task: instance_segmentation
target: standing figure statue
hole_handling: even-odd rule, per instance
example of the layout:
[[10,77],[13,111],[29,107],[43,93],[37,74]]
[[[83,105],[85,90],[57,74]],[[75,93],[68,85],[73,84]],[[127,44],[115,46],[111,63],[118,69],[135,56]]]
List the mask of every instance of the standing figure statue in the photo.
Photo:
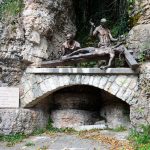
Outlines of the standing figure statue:
[[118,40],[114,38],[113,38],[110,31],[107,27],[107,21],[104,17],[103,20],[102,18],[100,22],[101,24],[97,27],[96,27],[94,31],[94,28],[95,26],[93,22],[90,21],[91,26],[90,35],[93,36],[98,36],[99,40],[98,47],[104,46],[106,47],[111,46],[111,41],[114,42]]
[[92,56],[97,55],[101,56],[109,54],[108,55],[110,56],[109,60],[108,65],[99,67],[102,69],[105,69],[111,66],[112,62],[112,60],[113,60],[115,56],[115,52],[114,51],[112,47],[111,49],[111,41],[117,41],[117,39],[114,39],[111,34],[109,29],[106,28],[106,25],[107,21],[104,17],[102,20],[101,18],[101,25],[95,28],[94,32],[93,29],[95,27],[94,23],[90,21],[90,23],[92,26],[90,32],[91,35],[95,36],[97,35],[100,41],[99,40],[98,48],[92,47],[90,47],[82,48],[71,53],[62,57],[62,59],[66,59],[67,60],[71,59],[75,59],[88,56],[90,55]]
[[61,51],[63,56],[66,55],[67,55],[79,49],[80,47],[80,43],[74,40],[74,38],[73,34],[69,34],[71,33],[67,34],[66,39],[66,41],[62,44]]

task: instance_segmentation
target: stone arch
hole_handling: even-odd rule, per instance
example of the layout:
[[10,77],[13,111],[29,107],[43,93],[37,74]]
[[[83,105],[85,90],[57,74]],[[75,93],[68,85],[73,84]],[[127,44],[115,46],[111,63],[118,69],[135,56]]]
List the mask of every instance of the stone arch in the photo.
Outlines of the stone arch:
[[35,105],[44,98],[50,94],[62,88],[74,85],[87,85],[91,86],[96,87],[109,93],[126,102],[127,104],[132,105],[136,103],[137,99],[135,98],[135,94],[137,90],[137,77],[132,75],[131,76],[119,75],[114,75],[110,76],[108,75],[104,76],[94,75],[47,75],[37,75],[33,74],[31,75],[27,75],[22,78],[23,95],[21,97],[21,106],[24,107],[32,107]]

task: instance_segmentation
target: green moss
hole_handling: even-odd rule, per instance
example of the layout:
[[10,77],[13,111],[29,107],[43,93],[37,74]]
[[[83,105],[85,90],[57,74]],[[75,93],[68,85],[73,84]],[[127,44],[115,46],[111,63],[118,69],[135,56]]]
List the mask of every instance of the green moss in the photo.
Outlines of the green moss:
[[131,28],[135,26],[136,26],[138,21],[141,16],[141,14],[139,12],[138,14],[134,15],[136,16],[130,17],[129,26]]
[[5,0],[0,6],[0,19],[5,20],[6,18],[13,17],[19,14],[22,10],[24,6],[23,1],[24,0]]

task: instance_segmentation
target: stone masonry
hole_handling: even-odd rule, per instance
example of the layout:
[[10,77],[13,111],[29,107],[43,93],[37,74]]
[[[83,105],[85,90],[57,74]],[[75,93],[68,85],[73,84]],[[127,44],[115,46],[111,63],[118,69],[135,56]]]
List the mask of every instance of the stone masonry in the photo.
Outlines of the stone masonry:
[[21,101],[21,106],[24,107],[31,107],[33,106],[48,95],[59,89],[70,86],[75,85],[88,85],[100,88],[112,94],[126,102],[130,105],[138,103],[137,102],[137,98],[134,98],[135,94],[136,92],[137,94],[138,87],[137,82],[138,78],[137,76],[129,75],[131,76],[119,75],[110,76],[108,75],[103,76],[95,75],[67,75],[42,75],[36,74],[38,75],[30,74],[24,74],[24,76],[22,79],[21,84],[23,88],[22,90]]
[[[136,104],[139,102],[139,97],[140,90],[138,87],[138,76],[136,75],[99,75],[93,74],[95,75],[86,74],[88,75],[80,74],[60,74],[62,73],[54,74],[35,74],[25,73],[21,81],[22,90],[21,91],[21,106],[24,107],[33,107],[40,102],[46,97],[56,91],[60,89],[74,85],[89,85],[103,90],[115,96],[130,105],[130,112],[131,124],[135,126],[141,125],[139,124],[144,122],[139,121],[144,119],[142,118],[138,118],[138,114],[141,113],[137,111],[136,107],[140,107]],[[148,120],[147,112],[146,108],[143,108],[145,112],[145,116]],[[134,115],[135,119],[132,119]],[[150,120],[147,121],[150,123]]]

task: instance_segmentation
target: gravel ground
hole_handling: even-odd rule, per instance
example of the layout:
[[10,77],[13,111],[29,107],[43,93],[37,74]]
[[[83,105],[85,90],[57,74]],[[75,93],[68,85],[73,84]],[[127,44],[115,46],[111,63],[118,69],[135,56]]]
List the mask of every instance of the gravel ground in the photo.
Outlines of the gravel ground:
[[[27,139],[25,139],[20,143],[18,143],[12,147],[8,147],[6,142],[0,142],[0,150],[110,150],[111,145],[102,143],[103,142],[95,141],[97,140],[85,139],[83,136],[82,138],[75,134],[56,133],[54,134],[47,135],[49,134],[44,134],[36,136],[31,136]],[[127,139],[128,133],[127,131],[121,132],[116,132],[108,130],[100,130],[102,131],[87,132],[86,135],[92,137],[95,135],[100,135],[100,134],[108,137],[112,137],[119,141],[123,141]]]
[[[110,146],[93,140],[83,139],[75,135],[58,134],[53,136],[48,135],[34,136],[29,137],[29,138],[24,140],[20,143],[19,143],[12,147],[7,147],[6,144],[8,143],[0,143],[0,150],[109,150],[109,148]],[[31,145],[28,143],[32,143],[31,146],[26,146],[26,144],[27,144]]]

